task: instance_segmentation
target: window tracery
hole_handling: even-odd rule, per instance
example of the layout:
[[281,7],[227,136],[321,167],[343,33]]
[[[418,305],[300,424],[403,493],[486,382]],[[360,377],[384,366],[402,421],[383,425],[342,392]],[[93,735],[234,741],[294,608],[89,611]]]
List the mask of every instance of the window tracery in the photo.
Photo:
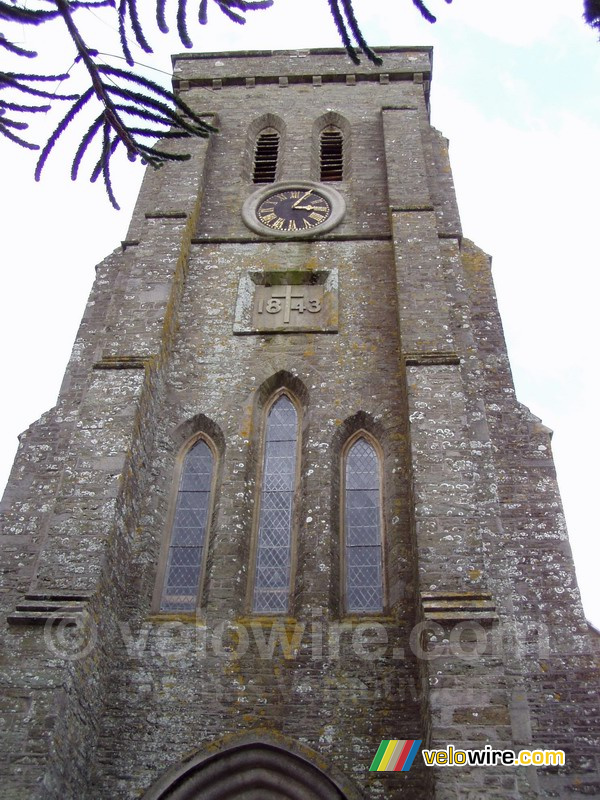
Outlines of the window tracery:
[[297,478],[297,458],[298,416],[295,406],[286,394],[281,394],[269,410],[266,420],[262,478],[257,541],[256,562],[252,608],[255,613],[286,613],[288,609],[291,573],[293,504]]
[[344,460],[344,483],[343,506],[345,566],[345,588],[346,610],[350,612],[381,612],[383,608],[382,529],[382,518],[380,460],[375,447],[362,435],[347,448]]
[[214,465],[215,459],[212,449],[204,439],[200,437],[185,454],[180,476],[160,603],[160,612],[179,612],[192,611],[196,608],[201,579],[208,524],[212,502]]

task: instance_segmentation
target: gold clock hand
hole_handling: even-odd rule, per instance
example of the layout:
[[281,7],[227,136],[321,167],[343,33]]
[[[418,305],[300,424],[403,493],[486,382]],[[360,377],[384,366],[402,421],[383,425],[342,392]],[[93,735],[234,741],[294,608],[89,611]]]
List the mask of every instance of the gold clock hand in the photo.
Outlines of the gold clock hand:
[[308,206],[292,206],[298,210],[324,211],[329,211],[328,207],[322,206],[306,205]]
[[292,208],[297,208],[299,203],[303,202],[305,198],[309,196],[311,194],[312,190],[308,190],[307,192],[293,204],[292,203]]

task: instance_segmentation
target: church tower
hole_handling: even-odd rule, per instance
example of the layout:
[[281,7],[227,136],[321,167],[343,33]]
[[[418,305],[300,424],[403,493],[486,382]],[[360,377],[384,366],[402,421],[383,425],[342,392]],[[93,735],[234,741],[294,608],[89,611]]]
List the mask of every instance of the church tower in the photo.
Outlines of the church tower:
[[[350,64],[343,50],[178,55],[175,59],[174,84],[189,105],[219,129],[210,139],[166,145],[193,152],[190,161],[147,172],[125,242],[100,264],[57,404],[24,434],[2,506],[2,768],[0,799],[158,799],[519,800],[540,797],[600,796],[596,644],[583,617],[553,466],[549,431],[515,396],[487,255],[462,236],[445,138],[429,124],[430,48],[383,48],[383,67]],[[564,749],[565,766],[427,767],[421,749]],[[369,769],[386,748],[396,771]]]

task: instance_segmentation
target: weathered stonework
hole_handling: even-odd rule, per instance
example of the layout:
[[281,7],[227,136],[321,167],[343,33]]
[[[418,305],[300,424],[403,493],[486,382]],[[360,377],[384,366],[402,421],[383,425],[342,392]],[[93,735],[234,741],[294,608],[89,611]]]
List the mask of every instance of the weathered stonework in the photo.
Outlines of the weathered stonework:
[[[2,505],[0,622],[2,626],[0,799],[95,800],[208,796],[219,785],[222,797],[298,797],[528,800],[537,797],[600,796],[599,756],[598,647],[583,617],[554,472],[548,429],[516,399],[492,282],[489,258],[462,236],[445,139],[428,124],[429,48],[387,49],[382,67],[350,66],[342,50],[178,56],[174,83],[190,105],[220,127],[218,136],[191,144],[192,160],[147,173],[125,243],[100,264],[57,404],[24,434]],[[265,409],[280,388],[294,395],[301,419],[299,489],[293,518],[296,540],[289,613],[282,617],[252,615],[248,602]],[[318,136],[325,125],[337,125],[344,135],[344,180],[334,184],[347,203],[341,224],[313,239],[262,237],[243,224],[241,207],[256,188],[251,182],[253,145],[260,129],[273,126],[281,134],[277,181],[318,181]],[[196,615],[154,612],[159,554],[169,531],[176,468],[188,443],[199,434],[210,438],[216,453],[215,497],[207,537],[206,569]],[[385,614],[347,614],[342,604],[341,462],[345,444],[360,430],[376,441],[381,455]],[[568,760],[562,769],[425,767],[420,756],[407,773],[372,774],[368,768],[382,739],[422,738],[424,747],[564,748]],[[306,287],[303,303],[313,300],[314,321],[282,313],[264,328],[259,314],[283,287]]]

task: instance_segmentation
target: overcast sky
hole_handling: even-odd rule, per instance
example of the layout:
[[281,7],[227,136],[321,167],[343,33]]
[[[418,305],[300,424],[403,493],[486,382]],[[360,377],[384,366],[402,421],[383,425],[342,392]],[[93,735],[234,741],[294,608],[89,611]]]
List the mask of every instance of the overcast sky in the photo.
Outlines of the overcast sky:
[[[599,530],[596,494],[599,490],[598,371],[598,192],[600,185],[600,45],[581,19],[581,0],[455,0],[449,7],[441,0],[427,2],[440,19],[434,27],[424,22],[409,0],[355,0],[356,14],[371,45],[434,45],[432,121],[448,138],[464,234],[493,256],[493,270],[519,399],[554,430],[553,448],[586,614],[600,628]],[[100,186],[68,179],[73,148],[67,141],[58,147],[40,184],[32,180],[36,155],[0,141],[1,315],[3,384],[0,420],[0,485],[6,482],[17,443],[16,436],[53,405],[94,275],[94,265],[121,243],[142,176],[142,168],[124,163],[113,181],[123,210],[113,211]],[[247,26],[233,25],[209,3],[209,26],[189,26],[197,50],[276,49],[340,46],[325,0],[276,0],[274,9],[249,14]],[[66,71],[72,66],[73,53],[56,24],[43,35],[55,71]],[[149,22],[147,28],[158,55],[139,55],[140,61],[169,72],[169,54],[183,49],[174,37],[161,37]],[[113,30],[95,15],[88,22],[89,40],[106,53],[119,53]],[[35,45],[37,33],[24,29],[21,41]]]

